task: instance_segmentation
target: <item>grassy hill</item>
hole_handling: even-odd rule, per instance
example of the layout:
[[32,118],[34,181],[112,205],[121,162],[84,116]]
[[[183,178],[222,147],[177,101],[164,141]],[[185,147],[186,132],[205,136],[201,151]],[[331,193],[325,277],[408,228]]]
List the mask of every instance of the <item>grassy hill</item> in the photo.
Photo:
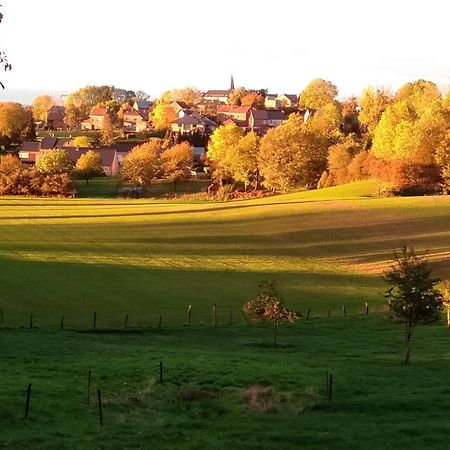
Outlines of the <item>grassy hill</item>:
[[68,324],[82,326],[90,324],[92,312],[97,311],[100,324],[111,326],[123,323],[123,314],[129,314],[131,324],[142,325],[155,322],[161,314],[167,323],[183,323],[187,305],[193,304],[193,321],[211,322],[211,304],[218,304],[219,319],[225,321],[232,308],[238,321],[238,307],[258,293],[258,283],[265,278],[275,279],[288,305],[299,312],[312,307],[312,315],[325,315],[330,306],[336,314],[344,303],[348,311],[360,312],[366,300],[376,309],[384,306],[383,285],[379,277],[394,249],[406,244],[419,251],[428,250],[439,276],[450,276],[450,270],[446,262],[450,253],[450,199],[446,197],[372,198],[379,186],[371,181],[323,190],[294,193],[256,200],[225,203],[187,203],[153,200],[0,198],[0,259],[2,263],[0,274],[0,307],[4,311],[5,323],[22,324],[32,313],[39,325],[57,324],[64,313]]

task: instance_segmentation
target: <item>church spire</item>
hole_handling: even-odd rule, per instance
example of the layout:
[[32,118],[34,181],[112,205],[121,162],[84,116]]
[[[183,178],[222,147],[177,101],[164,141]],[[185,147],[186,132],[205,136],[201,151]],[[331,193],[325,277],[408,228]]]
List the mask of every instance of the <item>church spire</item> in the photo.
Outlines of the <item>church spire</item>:
[[235,90],[234,79],[232,73],[231,76],[230,90],[233,91]]

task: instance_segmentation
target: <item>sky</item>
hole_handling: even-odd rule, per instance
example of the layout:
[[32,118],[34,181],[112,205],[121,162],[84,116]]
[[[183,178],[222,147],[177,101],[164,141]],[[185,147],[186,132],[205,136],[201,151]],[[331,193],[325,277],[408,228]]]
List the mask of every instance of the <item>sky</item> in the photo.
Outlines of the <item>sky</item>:
[[450,85],[450,29],[448,22],[450,3],[446,0],[307,0],[228,0],[224,2],[209,0],[135,0],[127,2],[116,0],[2,0],[4,18],[0,26],[0,49],[6,52],[14,70],[0,75],[6,89],[0,92],[0,101],[11,100],[26,88],[29,97],[41,93],[69,93],[86,85],[109,85],[134,90],[144,90],[154,99],[167,89],[194,86],[201,90],[228,88],[233,73],[236,86],[268,89],[270,93],[299,94],[313,78],[322,78],[336,83],[341,98],[358,94],[369,85],[396,89],[406,82],[422,78],[432,81],[441,86]]

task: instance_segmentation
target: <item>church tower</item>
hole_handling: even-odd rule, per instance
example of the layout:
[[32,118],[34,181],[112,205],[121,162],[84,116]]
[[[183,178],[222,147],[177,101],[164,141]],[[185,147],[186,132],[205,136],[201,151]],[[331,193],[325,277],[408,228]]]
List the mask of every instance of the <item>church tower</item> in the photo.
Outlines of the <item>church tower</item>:
[[231,75],[230,91],[234,91],[235,89],[234,80],[233,75]]

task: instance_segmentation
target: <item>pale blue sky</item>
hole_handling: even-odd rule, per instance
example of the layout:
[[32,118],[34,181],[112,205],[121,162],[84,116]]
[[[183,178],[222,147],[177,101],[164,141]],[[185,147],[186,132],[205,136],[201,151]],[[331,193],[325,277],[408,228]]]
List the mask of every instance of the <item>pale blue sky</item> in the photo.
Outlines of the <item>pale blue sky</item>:
[[[363,88],[369,85],[397,88],[406,81],[424,78],[442,85],[450,83],[450,61],[449,57],[450,31],[449,20],[450,2],[443,0],[412,1],[394,0],[307,0],[228,0],[222,3],[211,0],[134,0],[126,2],[115,0],[2,0],[4,20],[0,27],[0,48],[7,52],[14,71],[1,76],[8,89],[59,90],[69,92],[88,84],[113,84],[119,87],[145,90],[153,97],[170,88],[192,85],[202,90],[228,88],[230,73],[234,74],[236,85],[251,88],[268,88],[270,92],[299,93],[311,79],[320,77],[330,80],[338,86],[341,97],[360,93]],[[0,93],[0,100],[8,98],[8,91]]]

